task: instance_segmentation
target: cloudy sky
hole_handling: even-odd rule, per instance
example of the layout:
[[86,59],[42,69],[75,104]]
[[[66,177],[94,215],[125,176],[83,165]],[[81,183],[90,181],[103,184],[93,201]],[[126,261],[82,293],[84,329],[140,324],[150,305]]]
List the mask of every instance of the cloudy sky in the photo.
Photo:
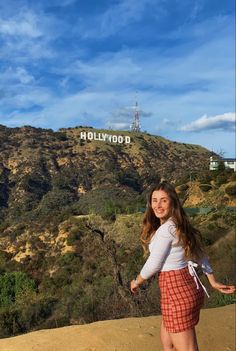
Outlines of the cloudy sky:
[[174,140],[202,145],[216,152],[225,152],[225,157],[234,157],[235,135],[235,33],[234,0],[59,0],[0,0],[0,123],[10,127],[29,125],[57,130],[62,127],[70,127],[82,125],[98,128],[129,129],[133,116],[135,100],[139,103],[142,130]]

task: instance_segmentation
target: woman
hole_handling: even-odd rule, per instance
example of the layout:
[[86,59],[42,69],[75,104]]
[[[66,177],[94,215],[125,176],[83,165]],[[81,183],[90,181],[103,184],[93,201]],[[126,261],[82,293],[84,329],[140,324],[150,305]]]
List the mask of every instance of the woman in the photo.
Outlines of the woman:
[[183,209],[173,186],[166,182],[162,182],[152,190],[144,218],[141,239],[145,252],[150,251],[150,255],[137,278],[131,282],[131,289],[132,293],[136,292],[137,288],[153,275],[158,272],[159,276],[159,284],[161,292],[162,326],[161,324],[161,340],[164,351],[198,351],[197,341],[195,331],[195,326],[199,320],[200,309],[203,303],[205,289],[198,277],[194,268],[195,265],[191,260],[197,261],[201,266],[209,281],[212,287],[223,293],[229,294],[235,292],[235,287],[222,284],[216,281],[209,263],[200,246],[200,232],[191,225]]

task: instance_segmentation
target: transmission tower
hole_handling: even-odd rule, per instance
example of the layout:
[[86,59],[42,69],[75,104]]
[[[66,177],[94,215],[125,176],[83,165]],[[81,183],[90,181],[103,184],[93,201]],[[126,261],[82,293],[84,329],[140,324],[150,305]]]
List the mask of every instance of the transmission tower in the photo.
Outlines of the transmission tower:
[[138,107],[138,104],[137,99],[135,104],[134,111],[134,116],[133,121],[131,127],[131,131],[134,132],[139,133],[141,131],[140,118],[140,111]]

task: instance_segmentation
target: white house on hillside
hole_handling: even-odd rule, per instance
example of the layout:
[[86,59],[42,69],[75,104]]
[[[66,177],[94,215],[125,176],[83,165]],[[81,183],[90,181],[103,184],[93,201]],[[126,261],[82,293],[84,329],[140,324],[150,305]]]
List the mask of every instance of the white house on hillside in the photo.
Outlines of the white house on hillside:
[[236,171],[236,159],[232,158],[214,158],[212,155],[210,158],[210,162],[209,169],[212,170],[217,170],[220,163],[221,162],[223,162],[225,166],[225,168],[229,168],[234,170],[235,173]]

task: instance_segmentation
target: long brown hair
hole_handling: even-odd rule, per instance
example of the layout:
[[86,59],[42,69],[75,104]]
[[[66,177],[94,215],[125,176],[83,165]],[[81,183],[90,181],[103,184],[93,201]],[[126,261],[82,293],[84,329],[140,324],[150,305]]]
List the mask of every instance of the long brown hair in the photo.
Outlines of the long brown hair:
[[160,219],[156,217],[151,205],[153,192],[157,190],[163,190],[168,196],[170,200],[171,212],[171,216],[176,226],[176,232],[180,243],[184,249],[186,258],[194,259],[199,258],[203,255],[203,251],[201,245],[202,237],[200,231],[195,228],[191,225],[187,216],[181,204],[175,189],[172,185],[165,181],[163,181],[153,188],[150,194],[147,205],[143,220],[143,225],[141,235],[141,240],[145,256],[148,251],[148,245],[151,239],[155,232],[161,225]]

